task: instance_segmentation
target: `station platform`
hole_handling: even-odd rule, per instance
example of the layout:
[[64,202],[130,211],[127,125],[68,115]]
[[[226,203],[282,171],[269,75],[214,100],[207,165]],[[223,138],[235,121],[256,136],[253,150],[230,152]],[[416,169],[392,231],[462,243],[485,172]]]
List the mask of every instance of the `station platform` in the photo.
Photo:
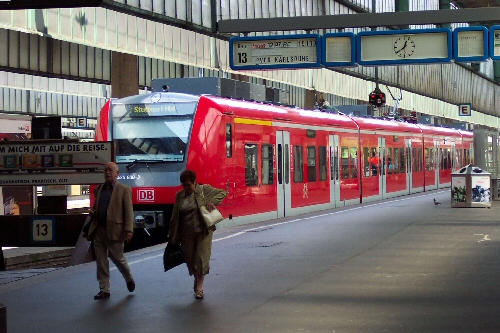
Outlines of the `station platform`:
[[[239,227],[227,227],[216,231],[212,252],[211,271],[205,280],[205,300],[194,300],[192,289],[193,281],[184,265],[163,273],[162,260],[164,244],[126,254],[137,285],[134,293],[129,293],[119,272],[114,267],[111,273],[111,299],[103,301],[94,301],[93,296],[98,290],[95,262],[71,267],[45,270],[0,285],[0,302],[6,306],[8,332],[269,332],[499,332],[500,277],[500,202],[494,202],[491,208],[450,208],[450,189],[391,199],[385,201]],[[18,270],[2,274],[19,274]],[[434,205],[434,198],[442,204]]]

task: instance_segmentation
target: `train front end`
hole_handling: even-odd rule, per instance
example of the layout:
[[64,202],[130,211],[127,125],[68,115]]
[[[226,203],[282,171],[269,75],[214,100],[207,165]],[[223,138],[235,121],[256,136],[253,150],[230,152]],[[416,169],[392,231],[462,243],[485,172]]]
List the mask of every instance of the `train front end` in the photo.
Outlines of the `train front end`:
[[165,231],[175,198],[175,194],[179,188],[179,176],[186,166],[188,143],[199,96],[164,92],[139,95],[113,100],[102,109],[99,119],[96,140],[114,141],[115,160],[119,167],[119,172],[118,180],[122,183],[131,186],[134,206],[135,228],[143,229],[148,236],[154,233],[161,238],[167,235]]

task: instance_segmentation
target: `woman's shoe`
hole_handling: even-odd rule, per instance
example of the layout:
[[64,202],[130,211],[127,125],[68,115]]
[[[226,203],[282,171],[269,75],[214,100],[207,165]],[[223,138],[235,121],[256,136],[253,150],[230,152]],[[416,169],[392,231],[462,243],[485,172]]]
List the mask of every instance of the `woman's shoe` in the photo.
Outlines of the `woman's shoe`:
[[204,295],[203,290],[198,290],[200,291],[195,291],[195,298],[198,299],[203,299],[204,297]]

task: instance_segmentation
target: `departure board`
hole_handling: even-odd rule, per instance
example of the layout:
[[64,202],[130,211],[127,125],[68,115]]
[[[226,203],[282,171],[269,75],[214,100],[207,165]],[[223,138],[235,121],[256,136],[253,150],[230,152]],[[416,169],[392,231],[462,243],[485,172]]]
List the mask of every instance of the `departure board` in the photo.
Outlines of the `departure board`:
[[343,33],[330,33],[323,36],[322,43],[322,62],[326,67],[347,66],[354,66],[356,61],[355,54],[355,34],[348,32]]
[[321,45],[320,40],[320,36],[316,34],[300,34],[298,35],[264,36],[260,37],[233,37],[230,41],[230,67],[234,70],[253,70],[276,69],[312,68],[320,66]]
[[494,60],[500,60],[500,25],[495,25],[490,28],[489,39],[490,39],[489,46],[490,57]]
[[453,52],[455,61],[463,62],[484,61],[489,57],[488,46],[488,30],[486,27],[478,26],[473,26],[471,27],[462,27],[456,28],[453,32]]

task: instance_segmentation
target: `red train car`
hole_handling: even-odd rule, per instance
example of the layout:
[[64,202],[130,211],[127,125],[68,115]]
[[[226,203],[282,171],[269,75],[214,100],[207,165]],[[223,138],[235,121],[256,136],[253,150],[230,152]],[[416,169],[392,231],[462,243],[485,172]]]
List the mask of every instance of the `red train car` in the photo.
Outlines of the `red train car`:
[[165,92],[126,97],[108,102],[100,112],[95,140],[115,142],[116,161],[120,169],[119,180],[133,187],[133,200],[137,227],[153,228],[166,226],[175,194],[180,189],[179,174],[185,169],[194,169],[200,182],[228,190],[229,194],[219,208],[232,225],[282,217],[449,186],[452,171],[470,162],[472,154],[472,133],[463,131],[375,119],[359,118],[262,103],[203,95],[199,96]]

